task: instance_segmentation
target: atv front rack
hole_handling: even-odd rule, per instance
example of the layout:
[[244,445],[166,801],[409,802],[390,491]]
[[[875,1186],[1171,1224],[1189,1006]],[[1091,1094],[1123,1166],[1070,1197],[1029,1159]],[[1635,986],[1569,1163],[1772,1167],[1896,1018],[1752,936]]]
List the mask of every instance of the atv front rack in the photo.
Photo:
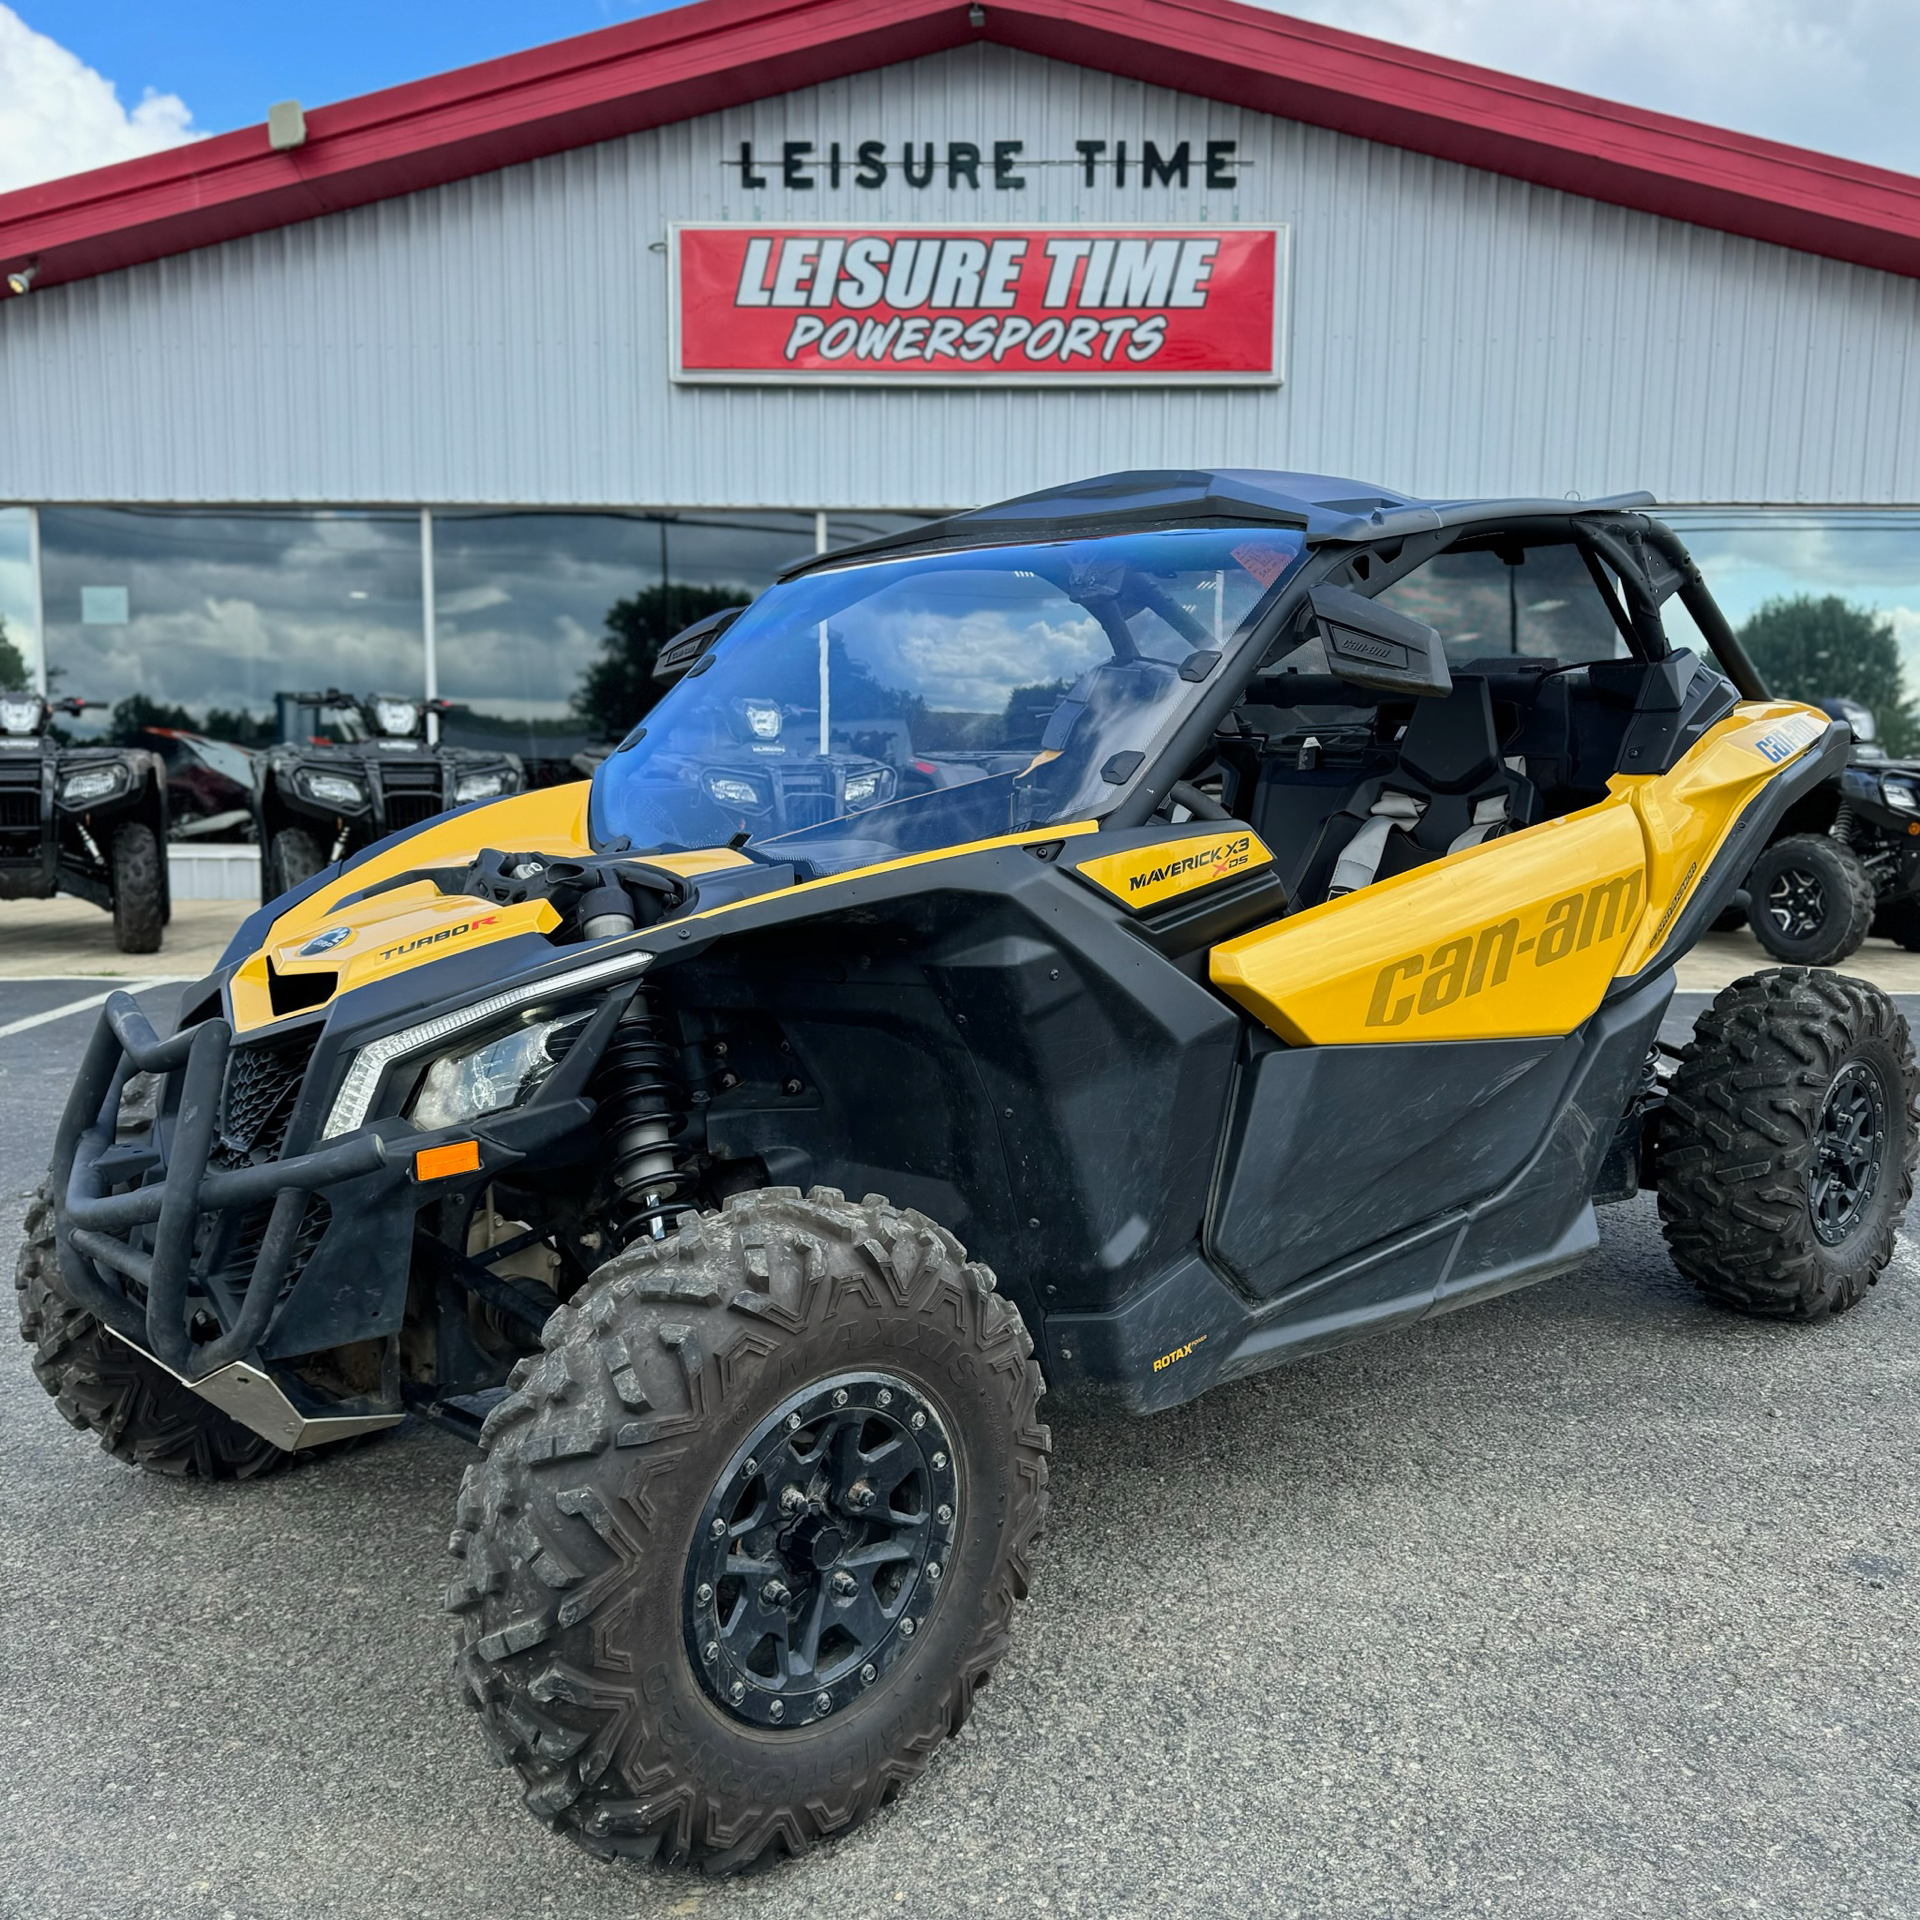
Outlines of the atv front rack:
[[[129,994],[115,991],[108,997],[59,1126],[51,1173],[62,1274],[76,1304],[146,1351],[189,1386],[251,1354],[266,1331],[294,1255],[309,1194],[389,1166],[396,1185],[406,1178],[405,1161],[390,1161],[388,1145],[373,1132],[310,1153],[251,1167],[208,1170],[233,1031],[217,1016],[161,1040]],[[211,1341],[195,1342],[187,1313],[195,1240],[201,1216],[270,1204],[269,1220],[231,1327]],[[185,1065],[183,1087],[167,1151],[118,1149],[115,1139],[121,1094],[134,1072],[168,1074]],[[124,1276],[145,1291],[145,1312],[107,1273]],[[147,1182],[119,1194],[108,1189],[136,1179]],[[143,1229],[148,1246],[136,1246],[130,1236]]]

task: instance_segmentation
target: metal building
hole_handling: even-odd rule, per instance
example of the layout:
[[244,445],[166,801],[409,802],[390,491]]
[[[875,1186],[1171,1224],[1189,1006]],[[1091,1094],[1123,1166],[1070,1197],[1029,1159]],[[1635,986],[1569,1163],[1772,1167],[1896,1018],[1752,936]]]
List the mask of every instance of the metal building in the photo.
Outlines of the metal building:
[[1223,0],[703,0],[702,4],[239,132],[0,199],[0,594],[9,669],[248,744],[293,684],[416,685],[466,702],[469,725],[554,758],[594,731],[578,690],[604,648],[760,586],[791,556],[891,522],[1114,467],[1243,464],[1351,474],[1430,495],[1655,491],[1677,511],[1733,613],[1796,586],[1862,595],[1920,638],[1920,181],[1430,58]]

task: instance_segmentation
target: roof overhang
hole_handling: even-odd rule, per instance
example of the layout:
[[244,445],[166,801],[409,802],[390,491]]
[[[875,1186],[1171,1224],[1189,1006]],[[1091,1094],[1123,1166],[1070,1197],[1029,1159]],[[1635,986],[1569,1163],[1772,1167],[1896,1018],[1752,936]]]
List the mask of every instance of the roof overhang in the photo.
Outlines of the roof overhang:
[[703,0],[688,6],[311,111],[304,145],[277,152],[262,125],[0,196],[0,271],[34,264],[38,287],[95,275],[981,41],[1279,116],[1604,202],[1896,274],[1920,278],[1920,179],[1577,94],[1223,0],[948,0]]

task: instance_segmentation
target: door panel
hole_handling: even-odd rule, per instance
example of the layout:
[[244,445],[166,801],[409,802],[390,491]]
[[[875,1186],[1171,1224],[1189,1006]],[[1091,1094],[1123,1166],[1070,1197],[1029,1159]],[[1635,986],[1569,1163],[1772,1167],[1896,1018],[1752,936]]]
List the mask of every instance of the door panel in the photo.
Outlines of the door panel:
[[1488,1194],[1511,1176],[1550,1129],[1581,1042],[1548,1038],[1483,1042],[1276,1049],[1257,1056],[1241,1074],[1234,1119],[1207,1246],[1256,1296],[1270,1300],[1344,1256]]
[[1390,878],[1219,945],[1209,957],[1212,981],[1263,1024],[1296,1046],[1519,1038],[1568,1034],[1596,1009],[1646,911],[1646,846],[1636,811],[1618,792],[1606,801]]

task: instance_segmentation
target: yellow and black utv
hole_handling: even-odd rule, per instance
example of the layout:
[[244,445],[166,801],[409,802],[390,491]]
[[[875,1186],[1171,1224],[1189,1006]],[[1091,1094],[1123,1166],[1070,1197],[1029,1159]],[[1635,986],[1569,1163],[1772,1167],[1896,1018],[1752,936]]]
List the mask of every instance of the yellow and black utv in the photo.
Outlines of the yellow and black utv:
[[745,611],[703,622],[662,653],[670,689],[590,782],[486,803],[375,845],[256,913],[165,1035],[115,995],[80,1071],[20,1266],[23,1328],[62,1411],[119,1457],[170,1473],[248,1476],[423,1411],[476,1438],[452,1532],[459,1685],[540,1817],[603,1854],[733,1868],[849,1830],[920,1772],[1002,1655],[1045,1509],[1043,1386],[1160,1410],[1252,1370],[1564,1272],[1596,1249],[1595,1207],[1655,1186],[1675,1261],[1726,1306],[1806,1322],[1852,1306],[1887,1264],[1920,1139],[1908,1030],[1877,989],[1827,973],[1762,972],[1726,990],[1677,1056],[1657,1043],[1677,960],[1728,903],[1784,809],[1845,761],[1845,725],[1766,695],[1690,561],[1643,499],[1430,503],[1313,476],[1221,471],[1121,474],[1012,501],[800,565]]

